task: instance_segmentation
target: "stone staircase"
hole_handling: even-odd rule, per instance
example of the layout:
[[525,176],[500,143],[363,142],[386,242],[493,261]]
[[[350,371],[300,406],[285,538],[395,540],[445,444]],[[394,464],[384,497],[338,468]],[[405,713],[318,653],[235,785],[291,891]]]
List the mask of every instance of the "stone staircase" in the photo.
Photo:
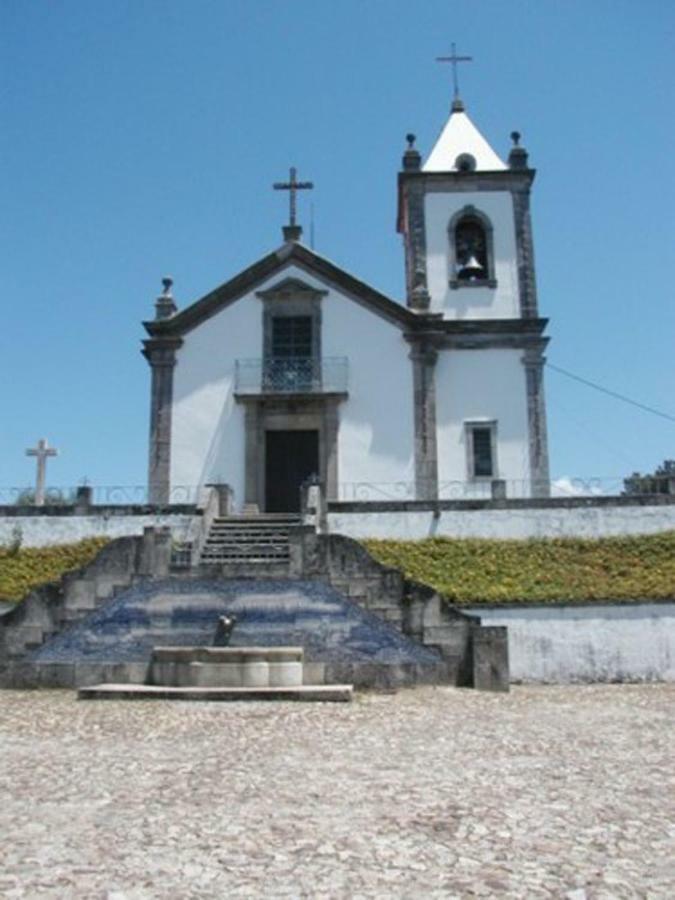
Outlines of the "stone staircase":
[[290,560],[289,537],[289,529],[302,523],[299,516],[288,514],[258,514],[260,515],[218,517],[213,520],[206,540],[201,551],[199,562],[202,566],[234,567],[251,566],[258,568],[274,566],[287,568]]
[[219,615],[232,614],[237,618],[235,641],[243,646],[302,646],[307,654],[307,665],[322,664],[326,677],[313,679],[313,683],[350,683],[362,687],[386,687],[427,681],[508,690],[508,651],[505,628],[481,626],[480,619],[457,610],[429,586],[407,580],[401,571],[379,564],[360,543],[340,535],[322,534],[290,515],[223,516],[210,521],[197,566],[176,567],[173,558],[174,543],[169,528],[146,528],[142,536],[113,540],[83,569],[63,575],[61,582],[40,586],[0,619],[0,687],[71,686],[109,682],[144,682],[154,646],[207,646],[212,642]]

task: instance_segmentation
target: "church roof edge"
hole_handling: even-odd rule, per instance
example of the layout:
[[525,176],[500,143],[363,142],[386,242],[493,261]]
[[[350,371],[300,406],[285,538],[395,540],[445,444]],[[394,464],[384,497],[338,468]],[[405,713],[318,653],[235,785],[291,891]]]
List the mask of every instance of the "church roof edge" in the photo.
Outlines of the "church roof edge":
[[[399,326],[408,337],[459,336],[467,338],[492,335],[535,336],[542,334],[548,322],[545,318],[486,319],[474,320],[451,320],[440,318],[439,314],[414,312],[407,307],[383,294],[314,251],[298,243],[285,243],[203,297],[184,308],[168,319],[144,321],[143,324],[151,339],[173,342],[253,290],[276,273],[280,274],[291,264],[335,286],[378,315]],[[146,346],[155,342],[145,340]]]
[[297,242],[287,242],[246,268],[229,280],[169,318],[142,322],[146,330],[152,337],[185,334],[233,302],[239,299],[262,282],[292,263],[307,271],[334,284],[381,315],[406,327],[414,327],[418,316],[400,303],[383,294],[314,251]]

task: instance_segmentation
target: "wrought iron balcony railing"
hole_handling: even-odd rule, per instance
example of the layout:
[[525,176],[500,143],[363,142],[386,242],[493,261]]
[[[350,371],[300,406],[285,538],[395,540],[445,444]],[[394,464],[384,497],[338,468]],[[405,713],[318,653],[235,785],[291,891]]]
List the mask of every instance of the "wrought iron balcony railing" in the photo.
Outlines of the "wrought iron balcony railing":
[[348,389],[348,359],[343,357],[317,359],[296,357],[275,357],[266,359],[253,359],[235,360],[235,394],[244,395],[304,393],[318,394],[333,393],[346,393]]

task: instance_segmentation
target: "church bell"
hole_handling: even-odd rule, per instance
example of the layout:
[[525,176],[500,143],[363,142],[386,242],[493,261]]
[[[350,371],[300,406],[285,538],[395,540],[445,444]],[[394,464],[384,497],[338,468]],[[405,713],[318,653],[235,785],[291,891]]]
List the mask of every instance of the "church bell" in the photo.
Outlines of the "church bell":
[[479,262],[473,253],[466,262],[461,267],[458,273],[458,277],[462,279],[472,279],[484,277],[484,271],[483,267]]

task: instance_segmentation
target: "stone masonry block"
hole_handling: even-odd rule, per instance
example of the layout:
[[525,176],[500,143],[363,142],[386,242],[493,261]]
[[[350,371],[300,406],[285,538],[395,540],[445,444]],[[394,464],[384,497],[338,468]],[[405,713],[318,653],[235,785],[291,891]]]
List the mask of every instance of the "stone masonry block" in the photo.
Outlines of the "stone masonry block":
[[474,687],[479,690],[502,691],[509,691],[509,665],[507,628],[503,626],[475,626],[471,631],[473,655],[473,677]]
[[96,581],[92,578],[77,578],[69,581],[64,588],[64,606],[67,609],[80,608],[86,608],[93,600],[96,596]]
[[441,598],[435,593],[425,604],[423,616],[423,622],[425,629],[442,625],[441,610]]

